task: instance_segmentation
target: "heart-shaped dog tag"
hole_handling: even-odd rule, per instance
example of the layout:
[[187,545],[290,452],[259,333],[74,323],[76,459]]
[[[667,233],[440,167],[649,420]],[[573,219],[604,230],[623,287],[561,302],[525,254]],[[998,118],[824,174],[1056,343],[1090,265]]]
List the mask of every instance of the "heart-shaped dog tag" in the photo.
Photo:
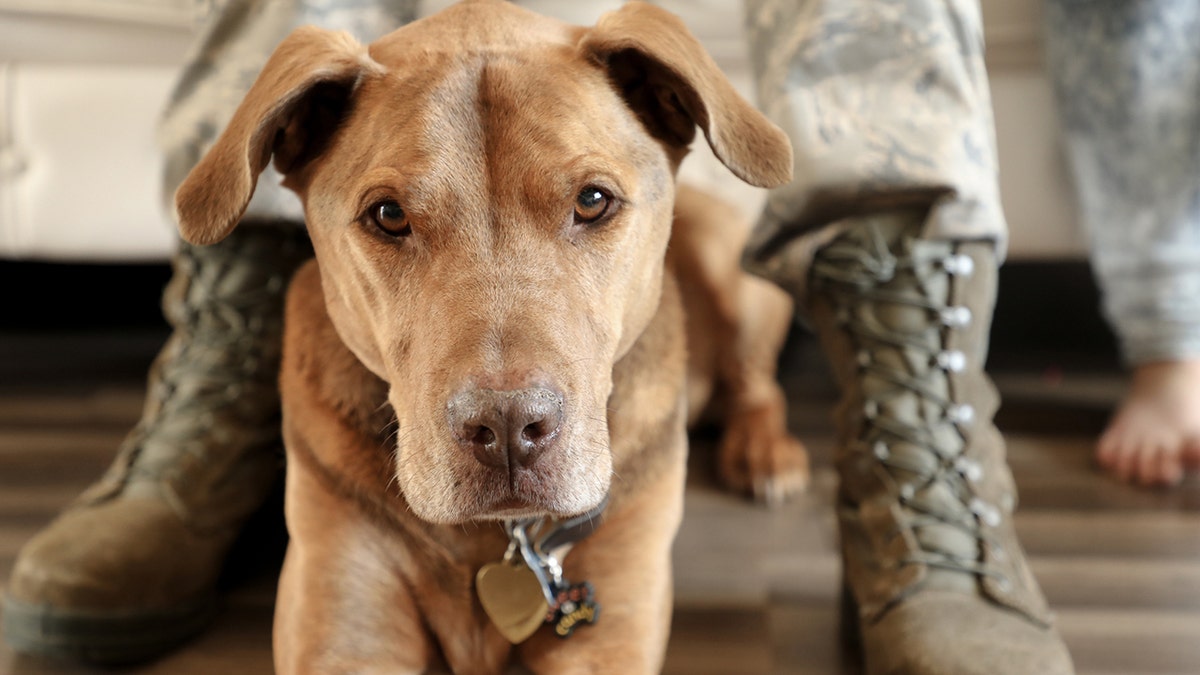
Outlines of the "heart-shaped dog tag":
[[476,578],[476,590],[484,610],[503,636],[514,644],[519,644],[531,635],[545,622],[549,607],[538,579],[532,570],[524,564],[507,562],[485,564],[478,572]]

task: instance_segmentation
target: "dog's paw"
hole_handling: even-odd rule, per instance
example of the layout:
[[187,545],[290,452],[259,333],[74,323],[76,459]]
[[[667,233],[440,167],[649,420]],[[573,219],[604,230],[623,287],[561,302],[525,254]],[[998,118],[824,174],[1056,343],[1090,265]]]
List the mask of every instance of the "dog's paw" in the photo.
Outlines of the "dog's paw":
[[809,460],[804,445],[787,431],[780,412],[771,406],[740,411],[728,418],[718,455],[718,471],[720,479],[729,489],[751,496],[757,501],[774,507],[805,491],[810,479]]

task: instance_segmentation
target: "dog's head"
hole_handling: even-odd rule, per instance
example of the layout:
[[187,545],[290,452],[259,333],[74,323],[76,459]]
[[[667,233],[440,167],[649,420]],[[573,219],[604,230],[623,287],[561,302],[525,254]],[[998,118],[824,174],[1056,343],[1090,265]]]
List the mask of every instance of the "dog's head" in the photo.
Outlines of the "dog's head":
[[606,410],[615,364],[645,330],[659,305],[674,196],[673,174],[699,126],[719,159],[753,185],[778,185],[791,175],[791,149],[782,133],[739,97],[679,19],[651,6],[631,2],[589,29],[562,24],[495,0],[462,3],[363,47],[347,35],[309,27],[297,30],[278,47],[224,132],[176,193],[177,213],[184,238],[203,245],[223,239],[241,218],[260,173],[271,159],[303,201],[329,314],[341,339],[368,368],[387,382],[399,425],[395,475],[413,511],[427,520],[446,523],[516,515],[581,513],[599,503],[608,490],[612,468]]

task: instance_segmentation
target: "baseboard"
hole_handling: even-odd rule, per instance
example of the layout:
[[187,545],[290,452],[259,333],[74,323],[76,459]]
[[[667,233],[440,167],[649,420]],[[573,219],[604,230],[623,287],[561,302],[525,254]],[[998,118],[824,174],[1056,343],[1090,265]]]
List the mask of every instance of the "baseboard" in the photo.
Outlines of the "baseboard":
[[165,327],[160,305],[163,288],[172,274],[168,264],[72,264],[14,261],[0,261],[0,288],[4,289],[3,311],[0,315],[0,332],[78,331],[129,328],[135,329]]

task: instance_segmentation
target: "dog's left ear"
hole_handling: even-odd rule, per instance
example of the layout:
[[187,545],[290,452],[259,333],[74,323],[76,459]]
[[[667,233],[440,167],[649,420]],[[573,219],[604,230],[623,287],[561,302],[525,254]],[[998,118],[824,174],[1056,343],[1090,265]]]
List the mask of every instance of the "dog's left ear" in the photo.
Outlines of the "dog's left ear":
[[606,15],[581,39],[580,49],[605,65],[629,103],[655,137],[682,151],[693,141],[696,125],[702,129],[716,157],[743,181],[761,187],[773,187],[790,181],[793,167],[791,144],[784,133],[737,93],[711,57],[678,17],[657,7],[636,1]]
[[368,73],[381,73],[384,69],[370,57],[366,48],[347,33],[306,26],[293,31],[275,50],[227,126],[204,157],[193,168],[175,193],[176,216],[184,239],[195,244],[211,244],[224,238],[236,225],[250,201],[260,174],[274,156],[276,167],[285,174],[302,166],[316,151],[320,140],[339,120],[352,89]]

